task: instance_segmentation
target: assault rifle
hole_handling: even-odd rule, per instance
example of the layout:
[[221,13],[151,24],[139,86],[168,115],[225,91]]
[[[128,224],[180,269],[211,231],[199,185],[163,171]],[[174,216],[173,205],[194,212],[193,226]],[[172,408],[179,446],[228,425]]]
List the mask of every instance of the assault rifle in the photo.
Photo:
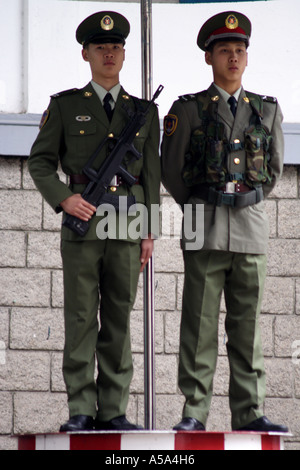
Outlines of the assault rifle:
[[[140,106],[135,112],[130,109],[124,103],[123,106],[129,117],[128,122],[120,135],[116,141],[114,148],[106,158],[99,170],[97,172],[92,166],[93,162],[106,143],[112,139],[108,137],[100,144],[83,169],[83,173],[88,177],[90,181],[81,196],[93,206],[97,207],[101,204],[111,204],[118,210],[118,205],[119,197],[106,193],[114,176],[119,175],[130,186],[136,183],[136,178],[127,171],[122,164],[122,162],[127,152],[129,152],[138,160],[142,155],[137,151],[133,144],[134,139],[141,128],[146,122],[147,115],[152,105],[160,94],[164,87],[160,85],[145,109]],[[67,227],[82,237],[85,236],[89,229],[89,223],[69,214],[68,213],[62,224]],[[135,203],[135,197],[128,197],[128,207]]]

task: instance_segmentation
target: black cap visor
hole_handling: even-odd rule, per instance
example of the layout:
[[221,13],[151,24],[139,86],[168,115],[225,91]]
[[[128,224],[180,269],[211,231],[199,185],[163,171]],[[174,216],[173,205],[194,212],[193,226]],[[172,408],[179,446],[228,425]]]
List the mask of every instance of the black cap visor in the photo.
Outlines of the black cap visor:
[[91,34],[84,39],[83,43],[83,47],[85,47],[89,44],[91,43],[96,44],[105,44],[109,43],[116,44],[121,44],[125,45],[125,41],[124,37],[121,36],[116,34],[108,35]]

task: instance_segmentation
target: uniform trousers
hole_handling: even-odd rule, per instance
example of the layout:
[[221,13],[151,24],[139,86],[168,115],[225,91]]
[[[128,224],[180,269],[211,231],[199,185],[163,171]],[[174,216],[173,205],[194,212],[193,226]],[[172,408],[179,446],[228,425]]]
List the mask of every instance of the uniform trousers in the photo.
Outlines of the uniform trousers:
[[259,323],[260,310],[266,274],[266,255],[243,254],[217,251],[184,251],[185,273],[181,326],[179,374],[179,386],[186,399],[182,417],[194,417],[205,425],[209,412],[213,388],[213,378],[216,367],[218,351],[218,330],[221,296],[224,291],[227,312],[225,326],[228,341],[226,345],[230,369],[229,400],[232,419],[232,429],[236,429],[264,415],[260,409],[265,397],[265,375]]
[[[64,278],[65,344],[63,362],[63,374],[67,391],[70,417],[80,414],[96,417],[101,421],[107,421],[125,414],[129,396],[129,388],[133,373],[130,336],[130,314],[135,300],[140,268],[140,244],[108,239],[100,240],[75,242],[63,240],[61,248]],[[96,358],[97,362],[98,374],[95,373]]]

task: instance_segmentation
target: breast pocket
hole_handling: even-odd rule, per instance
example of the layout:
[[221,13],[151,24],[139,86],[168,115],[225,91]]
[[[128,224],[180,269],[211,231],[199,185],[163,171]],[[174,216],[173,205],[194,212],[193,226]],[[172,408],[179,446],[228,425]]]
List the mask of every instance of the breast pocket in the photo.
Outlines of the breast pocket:
[[95,123],[87,122],[81,121],[83,122],[77,122],[69,125],[67,139],[68,153],[70,153],[77,157],[83,157],[88,158],[93,150],[95,146],[95,138],[92,136],[96,136],[97,131],[97,127]]

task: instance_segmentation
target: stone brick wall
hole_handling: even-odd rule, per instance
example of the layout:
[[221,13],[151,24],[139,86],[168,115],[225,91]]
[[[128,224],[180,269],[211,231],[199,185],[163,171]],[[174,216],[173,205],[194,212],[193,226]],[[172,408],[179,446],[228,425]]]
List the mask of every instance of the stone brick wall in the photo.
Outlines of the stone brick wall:
[[[62,280],[60,252],[60,219],[44,201],[35,189],[27,170],[26,159],[12,158],[0,158],[0,417],[0,449],[16,449],[16,440],[11,438],[12,434],[55,432],[68,417],[68,413],[61,368],[64,338]],[[287,424],[293,434],[285,443],[286,449],[300,449],[300,241],[299,220],[300,210],[299,187],[299,168],[286,165],[282,180],[266,204],[270,220],[270,231],[268,275],[261,319],[267,375],[267,394],[265,412],[271,420]],[[162,239],[156,242],[155,255],[156,316],[155,320],[156,366],[156,420],[158,429],[169,429],[180,420],[183,400],[177,386],[179,331],[183,274],[183,265],[178,240]],[[223,302],[220,315],[219,346],[219,357],[214,386],[214,395],[208,425],[209,430],[230,430],[230,414],[228,404],[228,366],[226,354],[224,323],[225,311]],[[131,389],[128,417],[143,424],[143,306],[141,277],[138,295],[132,317],[132,337],[135,371]],[[162,202],[167,208],[174,200],[162,189]]]

